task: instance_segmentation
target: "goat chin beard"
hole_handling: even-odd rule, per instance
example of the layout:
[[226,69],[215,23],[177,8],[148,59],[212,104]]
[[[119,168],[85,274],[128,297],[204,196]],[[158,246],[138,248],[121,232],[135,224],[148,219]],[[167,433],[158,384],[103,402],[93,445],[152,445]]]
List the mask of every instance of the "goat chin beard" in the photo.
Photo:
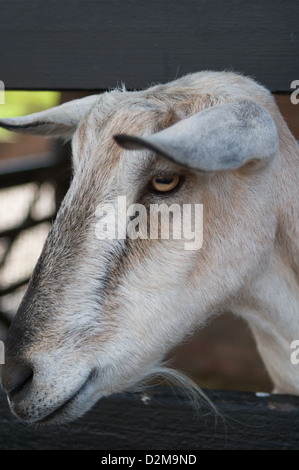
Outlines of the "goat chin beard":
[[170,385],[178,387],[185,393],[194,409],[199,411],[201,404],[203,401],[209,405],[211,409],[216,415],[220,415],[219,411],[210,399],[200,387],[189,377],[180,371],[172,368],[165,362],[160,364],[153,368],[143,381],[139,383],[140,388],[144,391],[148,383],[152,380],[161,380],[166,382]]

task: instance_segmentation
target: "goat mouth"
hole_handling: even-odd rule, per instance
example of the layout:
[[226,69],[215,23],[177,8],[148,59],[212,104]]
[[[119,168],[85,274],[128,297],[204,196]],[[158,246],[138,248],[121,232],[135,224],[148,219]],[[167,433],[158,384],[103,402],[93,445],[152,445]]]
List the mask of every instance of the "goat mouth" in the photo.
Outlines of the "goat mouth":
[[92,370],[86,380],[73,395],[69,398],[62,404],[49,414],[39,420],[35,421],[35,424],[53,424],[58,421],[66,423],[65,422],[75,419],[68,417],[69,413],[71,416],[71,409],[78,397],[85,392],[94,378],[96,374],[94,370]]

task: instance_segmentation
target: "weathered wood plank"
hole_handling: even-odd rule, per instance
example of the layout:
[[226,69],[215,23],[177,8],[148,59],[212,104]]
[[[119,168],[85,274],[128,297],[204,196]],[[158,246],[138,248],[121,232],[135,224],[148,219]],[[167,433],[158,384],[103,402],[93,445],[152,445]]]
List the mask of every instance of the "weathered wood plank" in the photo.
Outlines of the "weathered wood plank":
[[113,87],[122,81],[130,88],[146,87],[150,82],[165,82],[187,73],[207,69],[223,70],[230,69],[253,76],[273,91],[290,91],[290,82],[299,78],[298,52],[299,48],[299,3],[292,0],[274,0],[267,2],[240,0],[192,0],[183,2],[174,0],[137,0],[84,0],[49,0],[45,2],[41,0],[22,1],[0,0],[1,21],[0,38],[0,78],[8,89],[76,89],[95,90]]
[[201,409],[197,412],[189,405],[186,398],[179,392],[174,393],[169,387],[153,388],[151,400],[145,402],[141,400],[141,395],[116,395],[101,401],[86,415],[75,422],[61,428],[28,426],[17,422],[10,413],[4,395],[0,393],[1,416],[0,421],[0,450],[30,449],[35,450],[51,449],[102,450],[178,450],[229,449],[299,449],[299,397],[276,395],[265,397],[257,397],[254,393],[221,391],[207,393],[223,416],[216,417],[207,405],[203,404]]

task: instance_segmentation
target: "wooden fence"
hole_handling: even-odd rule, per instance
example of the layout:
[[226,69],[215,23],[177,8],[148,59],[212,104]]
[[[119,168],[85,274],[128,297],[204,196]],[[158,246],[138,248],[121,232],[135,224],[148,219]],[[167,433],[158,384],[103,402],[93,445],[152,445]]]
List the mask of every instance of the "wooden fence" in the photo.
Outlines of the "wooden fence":
[[218,417],[204,401],[198,411],[193,408],[183,394],[166,387],[156,387],[150,395],[150,399],[139,394],[133,395],[117,395],[102,400],[85,416],[73,423],[59,427],[39,427],[24,425],[16,422],[11,416],[6,405],[4,396],[0,395],[0,449],[31,450],[100,450],[104,451],[165,450],[171,451],[226,450],[273,450],[277,449],[292,450],[298,449],[299,435],[299,397],[276,395],[260,397],[248,392],[215,391],[207,393],[219,411]]

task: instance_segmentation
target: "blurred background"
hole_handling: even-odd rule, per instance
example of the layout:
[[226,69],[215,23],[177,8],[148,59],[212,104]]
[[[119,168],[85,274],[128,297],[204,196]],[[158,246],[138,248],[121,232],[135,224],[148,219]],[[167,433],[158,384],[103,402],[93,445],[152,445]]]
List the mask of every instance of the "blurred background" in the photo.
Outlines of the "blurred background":
[[[69,184],[70,174],[70,150],[69,146],[61,147],[56,141],[34,136],[20,136],[0,129],[0,339],[4,340],[10,323],[24,294],[29,278],[40,253],[52,221]],[[170,356],[172,364],[185,372],[204,388],[271,392],[272,385],[257,352],[255,343],[246,324],[228,312],[214,320],[185,344],[175,349]],[[5,104],[0,104],[0,114],[1,118],[23,115],[39,111],[88,94],[80,92],[59,92],[7,91],[5,95]],[[282,113],[293,134],[299,140],[299,112],[295,105],[291,105],[289,94],[280,94],[275,97]]]

